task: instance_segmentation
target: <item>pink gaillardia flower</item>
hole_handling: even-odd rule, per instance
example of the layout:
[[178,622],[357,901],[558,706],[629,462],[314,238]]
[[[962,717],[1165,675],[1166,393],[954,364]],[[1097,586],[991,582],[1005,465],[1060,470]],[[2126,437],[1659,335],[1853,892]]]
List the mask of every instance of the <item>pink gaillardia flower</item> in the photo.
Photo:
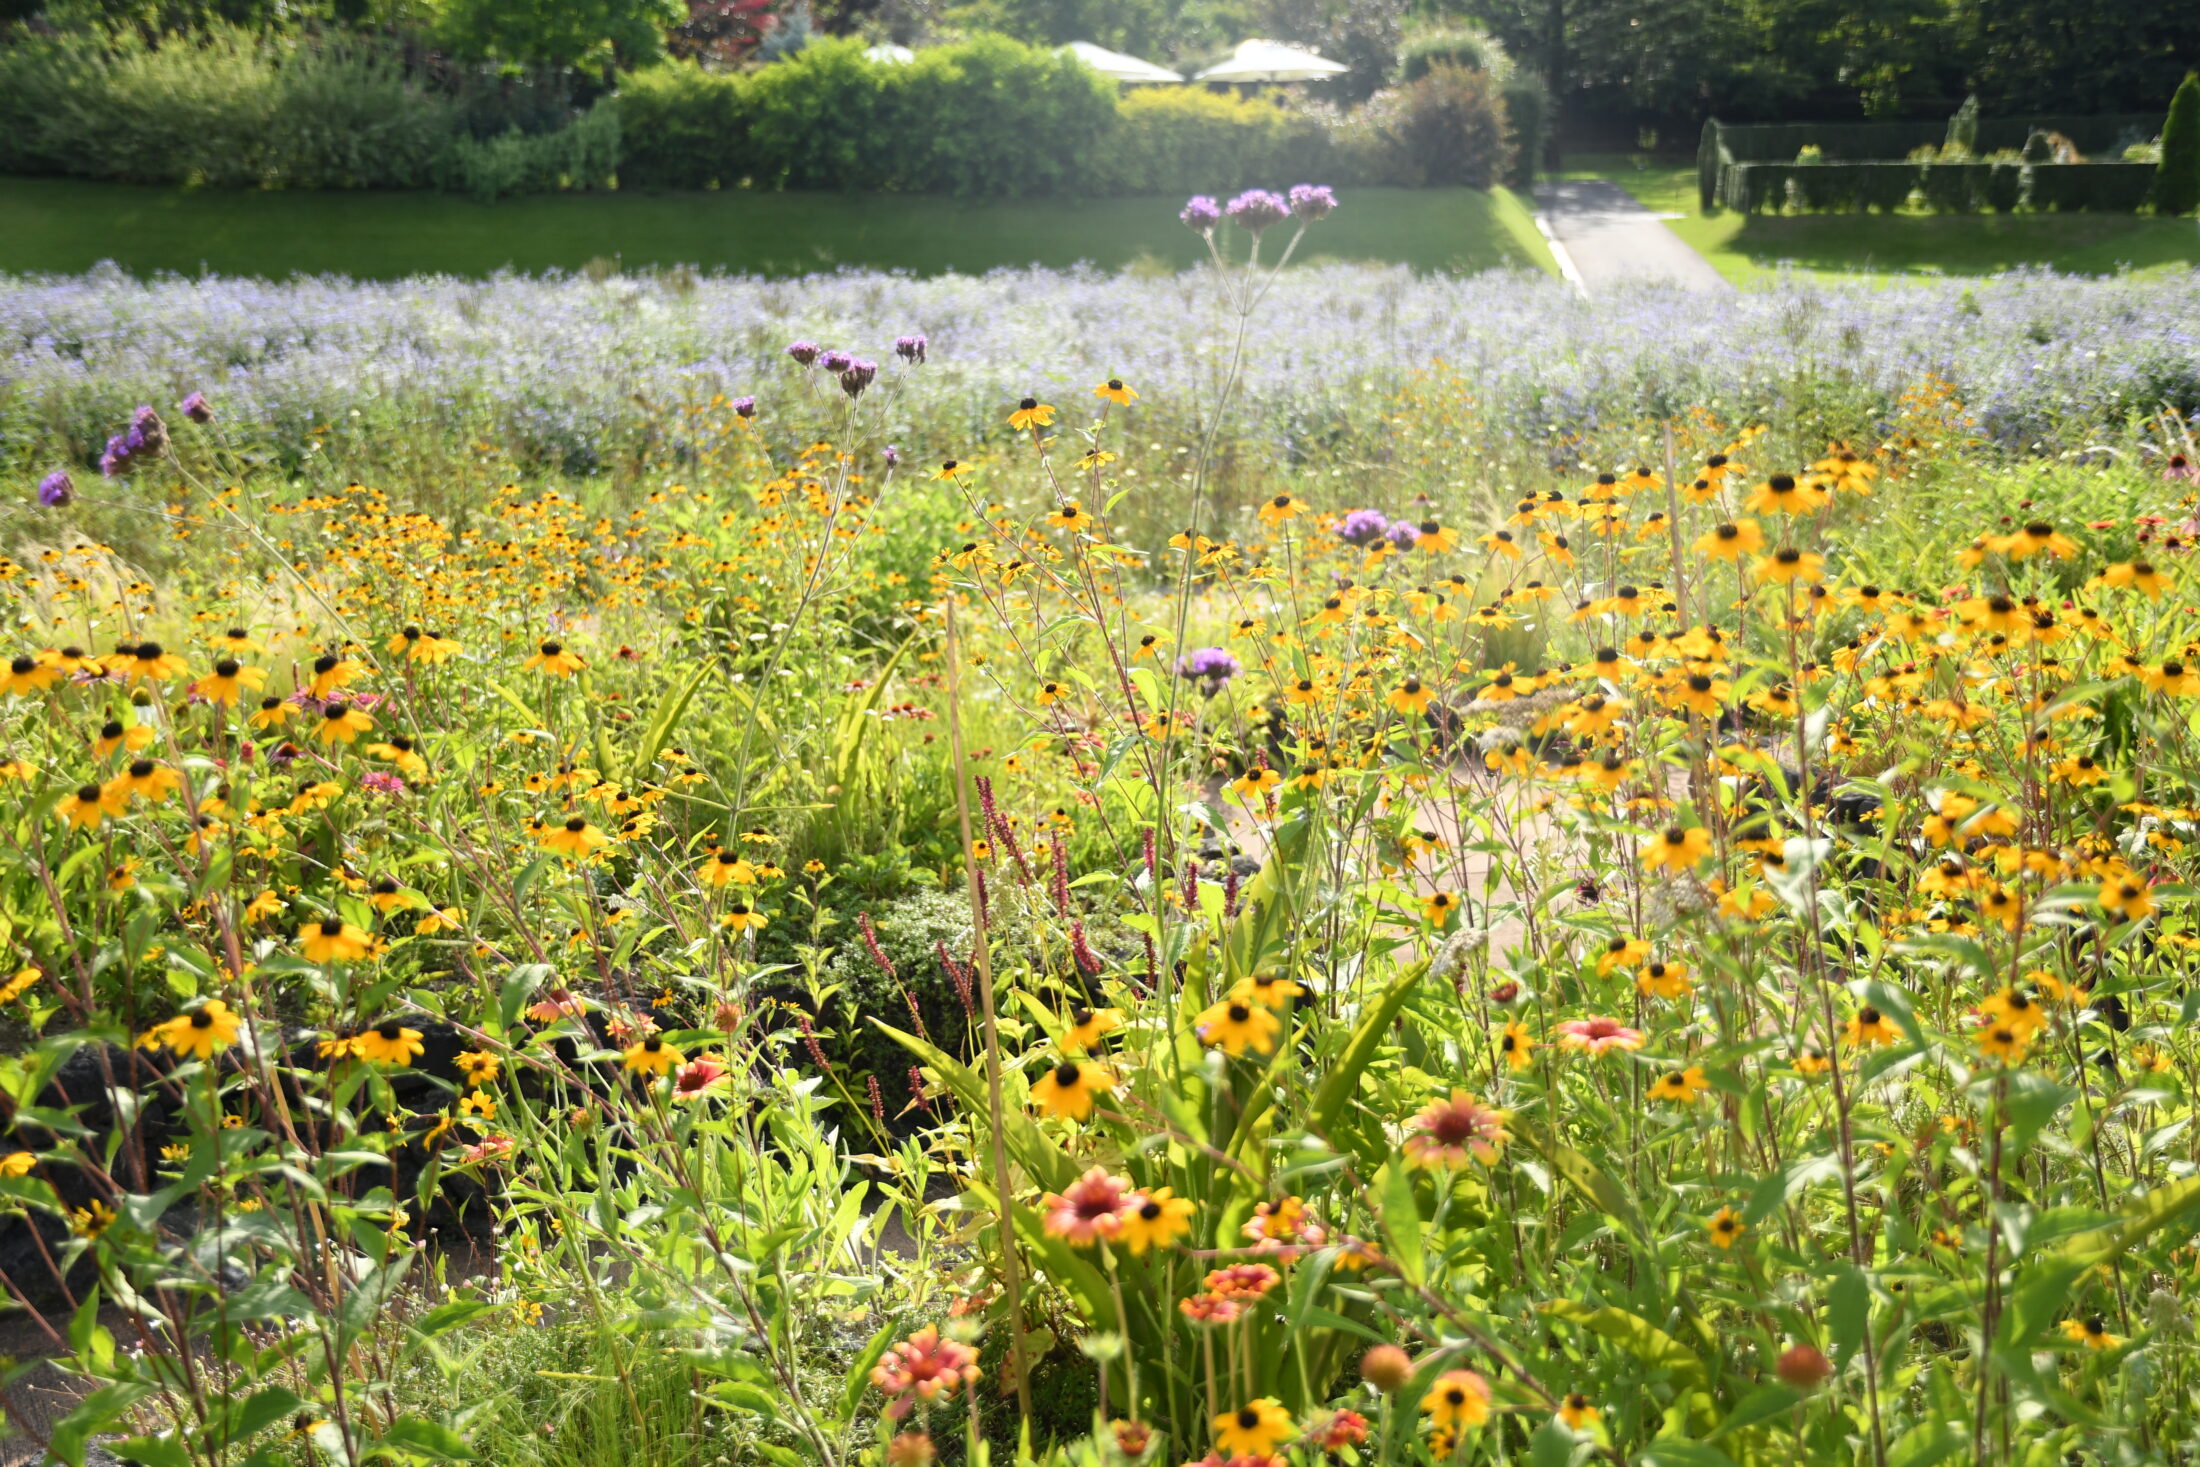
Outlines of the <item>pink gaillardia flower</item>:
[[873,1385],[890,1398],[886,1413],[890,1420],[901,1420],[921,1401],[929,1405],[951,1396],[958,1385],[976,1383],[982,1376],[975,1349],[942,1336],[937,1326],[927,1326],[887,1350],[870,1373]]
[[1045,1231],[1077,1247],[1086,1247],[1115,1236],[1134,1204],[1132,1191],[1127,1182],[1096,1166],[1090,1169],[1061,1194],[1049,1194],[1043,1199]]
[[1586,1019],[1563,1021],[1558,1026],[1560,1048],[1584,1050],[1593,1055],[1600,1055],[1612,1049],[1633,1050],[1640,1048],[1645,1039],[1641,1031],[1621,1025],[1616,1019],[1604,1016],[1593,1016]]
[[1415,1165],[1431,1168],[1458,1168],[1471,1158],[1485,1165],[1494,1164],[1507,1137],[1501,1112],[1479,1104],[1469,1092],[1455,1088],[1447,1100],[1434,1101],[1422,1109],[1414,1119],[1415,1130],[1404,1141],[1404,1155]]

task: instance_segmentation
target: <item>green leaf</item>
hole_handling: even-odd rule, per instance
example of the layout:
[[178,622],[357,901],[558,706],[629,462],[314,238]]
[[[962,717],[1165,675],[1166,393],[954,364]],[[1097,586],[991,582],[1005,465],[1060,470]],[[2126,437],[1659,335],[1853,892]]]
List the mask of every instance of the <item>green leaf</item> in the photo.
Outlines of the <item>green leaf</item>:
[[628,780],[641,779],[662,750],[693,697],[705,679],[718,665],[715,659],[705,658],[699,662],[695,670],[679,688],[666,691],[645,730],[626,773]]
[[845,1374],[841,1402],[841,1415],[844,1420],[853,1420],[856,1408],[870,1384],[870,1372],[885,1351],[897,1326],[890,1319],[872,1338],[854,1360]]
[[2021,1347],[2066,1305],[2072,1288],[2086,1272],[2121,1255],[2167,1223],[2200,1205],[2200,1177],[2191,1177],[2151,1190],[2122,1209],[2117,1221],[2072,1237],[2019,1267],[1997,1338],[2003,1345]]
[[382,1444],[399,1447],[439,1460],[471,1461],[475,1458],[463,1437],[448,1427],[413,1416],[404,1416],[395,1421],[382,1436]]
[[1595,1308],[1575,1300],[1557,1299],[1538,1306],[1540,1313],[1572,1322],[1623,1347],[1651,1368],[1667,1370],[1679,1385],[1700,1385],[1706,1383],[1705,1367],[1695,1354],[1662,1330],[1635,1315],[1613,1306]]
[[171,1437],[140,1436],[107,1443],[108,1449],[122,1461],[144,1464],[148,1467],[194,1467],[194,1458],[182,1442]]
[[1871,1300],[1869,1283],[1862,1272],[1853,1265],[1842,1265],[1828,1296],[1828,1326],[1833,1360],[1837,1367],[1844,1366],[1861,1345],[1868,1323]]
[[83,1467],[86,1445],[91,1437],[101,1433],[137,1403],[153,1393],[155,1386],[144,1382],[119,1382],[104,1386],[92,1392],[65,1418],[52,1429],[50,1449],[51,1456],[70,1467]]
[[226,1437],[232,1441],[245,1440],[302,1408],[305,1403],[295,1393],[284,1387],[270,1387],[259,1391],[234,1408],[234,1417],[227,1424]]
[[1645,1467],[1735,1467],[1732,1459],[1718,1449],[1701,1443],[1662,1439],[1653,1443],[1638,1460]]
[[1342,1055],[1316,1092],[1309,1115],[1309,1130],[1324,1137],[1335,1127],[1358,1090],[1360,1077],[1381,1047],[1394,1021],[1428,968],[1426,959],[1404,969],[1362,1012]]
[[1423,1224],[1414,1188],[1412,1171],[1402,1158],[1393,1158],[1384,1167],[1380,1178],[1381,1220],[1389,1241],[1390,1256],[1408,1282],[1418,1285],[1425,1281],[1426,1269],[1423,1245]]
[[1536,1431],[1530,1442],[1530,1467],[1572,1467],[1578,1442],[1575,1433],[1554,1414],[1543,1426]]
[[[1045,1135],[1028,1115],[1007,1109],[1003,1116],[1004,1139],[1011,1155],[1034,1179],[1051,1191],[1060,1192],[1069,1186],[1080,1172],[1075,1160]],[[989,1089],[984,1078],[925,1041],[873,1018],[873,1024],[932,1068],[939,1077],[977,1116],[989,1115]]]
[[1783,1384],[1766,1384],[1747,1395],[1705,1440],[1713,1440],[1730,1431],[1742,1430],[1781,1415],[1789,1410],[1803,1398],[1799,1392]]
[[459,1327],[492,1310],[495,1306],[488,1302],[475,1299],[458,1299],[436,1307],[420,1318],[412,1327],[416,1337],[422,1339],[432,1338]]

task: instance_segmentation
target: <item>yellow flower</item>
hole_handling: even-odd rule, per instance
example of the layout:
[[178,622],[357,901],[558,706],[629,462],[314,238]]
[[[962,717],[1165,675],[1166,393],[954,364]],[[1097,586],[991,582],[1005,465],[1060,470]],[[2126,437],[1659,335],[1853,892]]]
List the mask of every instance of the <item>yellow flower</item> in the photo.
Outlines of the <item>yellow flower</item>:
[[1491,1393],[1486,1380],[1475,1372],[1457,1368],[1439,1375],[1421,1401],[1420,1410],[1430,1416],[1432,1426],[1441,1429],[1455,1430],[1460,1427],[1479,1427],[1489,1418]]
[[1391,708],[1404,715],[1419,716],[1426,712],[1435,694],[1425,686],[1417,676],[1409,676],[1386,696],[1386,701]]
[[1772,584],[1788,584],[1798,581],[1815,581],[1822,575],[1824,563],[1823,556],[1799,550],[1792,546],[1783,546],[1768,557],[1761,558],[1753,564],[1753,572],[1759,579]]
[[192,692],[214,704],[233,707],[238,703],[243,690],[257,691],[265,682],[268,673],[262,668],[241,666],[235,659],[224,659],[216,663],[212,671],[192,685]]
[[1813,513],[1824,507],[1830,497],[1825,490],[1808,481],[1798,481],[1792,474],[1774,474],[1751,490],[1744,502],[1744,507],[1752,514],[1760,515],[1774,513],[1786,515],[1801,515]]
[[388,1064],[403,1068],[424,1052],[425,1046],[420,1031],[406,1027],[394,1020],[389,1020],[353,1035],[350,1041],[351,1054],[370,1062]]
[[128,793],[117,785],[86,784],[57,801],[54,809],[71,827],[96,830],[104,817],[119,817],[126,811]]
[[1507,1067],[1517,1073],[1533,1065],[1532,1052],[1539,1041],[1518,1021],[1510,1021],[1503,1027],[1498,1040],[1500,1052]]
[[1694,541],[1694,548],[1697,553],[1711,559],[1730,562],[1738,561],[1742,556],[1756,553],[1763,545],[1763,532],[1755,520],[1746,519],[1720,524]]
[[343,703],[329,703],[323,708],[322,721],[315,733],[316,739],[324,745],[339,743],[349,745],[374,727],[374,720],[362,711]]
[[564,647],[560,642],[546,640],[539,644],[538,651],[522,663],[523,670],[538,671],[548,676],[562,679],[570,677],[587,666],[585,660]]
[[34,966],[24,966],[0,985],[0,1005],[14,1002],[38,983],[43,977],[41,970]]
[[727,905],[720,919],[722,925],[737,933],[760,929],[767,924],[765,916],[743,901],[734,901]]
[[685,1056],[678,1049],[653,1034],[628,1048],[622,1053],[622,1068],[629,1073],[646,1073],[654,1077],[663,1075],[682,1062]]
[[1102,1037],[1120,1027],[1123,1021],[1122,1011],[1112,1008],[1096,1010],[1079,1006],[1071,1011],[1069,1024],[1061,1040],[1063,1050],[1073,1053],[1087,1052],[1097,1045]]
[[2097,896],[2103,910],[2114,913],[2128,921],[2140,921],[2153,914],[2156,908],[2146,884],[2141,878],[2127,874],[2103,883]]
[[1126,405],[1138,398],[1139,394],[1119,379],[1111,378],[1094,388],[1094,395],[1117,405]]
[[578,814],[557,825],[546,825],[538,837],[538,845],[561,855],[584,858],[612,842],[610,837]]
[[0,1178],[16,1179],[25,1176],[35,1167],[37,1159],[32,1153],[25,1151],[17,1151],[0,1156]]
[[1640,856],[1647,870],[1665,869],[1678,873],[1690,872],[1711,853],[1711,833],[1703,827],[1687,828],[1673,825],[1644,845]]
[[1055,409],[1050,405],[1041,403],[1034,397],[1026,396],[1020,400],[1018,407],[1009,417],[1008,423],[1013,430],[1022,431],[1028,428],[1051,426],[1054,421]]
[[2122,1338],[2107,1331],[2104,1319],[2096,1314],[2081,1319],[2073,1318],[2062,1321],[2060,1327],[2066,1338],[2084,1344],[2088,1349],[2103,1350],[2114,1348],[2123,1343]]
[[1695,1101],[1710,1087],[1701,1066],[1689,1066],[1680,1070],[1667,1072],[1651,1085],[1649,1093],[1653,1099],[1678,1104],[1689,1104]]
[[1574,1392],[1563,1398],[1557,1412],[1558,1417],[1569,1429],[1579,1432],[1590,1430],[1600,1421],[1600,1413],[1585,1394]]
[[1044,1073],[1030,1088],[1031,1099],[1049,1116],[1081,1121],[1091,1115],[1096,1096],[1112,1093],[1117,1079],[1110,1070],[1094,1062],[1063,1059]]
[[1274,1398],[1260,1397],[1235,1411],[1216,1415],[1211,1423],[1216,1446],[1225,1456],[1264,1458],[1296,1432],[1289,1412]]
[[1713,1245],[1724,1251],[1732,1248],[1746,1229],[1740,1215],[1730,1207],[1722,1207],[1708,1220],[1706,1227]]
[[368,956],[374,949],[374,939],[361,929],[336,917],[326,917],[301,928],[299,935],[303,953],[308,961],[318,963],[359,960]]
[[155,1028],[162,1042],[178,1056],[207,1060],[215,1052],[234,1043],[239,1031],[239,1020],[220,999],[211,999],[196,1009],[165,1022]]
[[2001,1022],[1990,1022],[1977,1033],[1976,1044],[1981,1056],[2006,1064],[2022,1063],[2029,1045],[2029,1035],[2010,1024]]
[[1265,1006],[1238,1000],[1225,1000],[1204,1010],[1194,1022],[1205,1044],[1218,1045],[1230,1056],[1242,1056],[1251,1049],[1264,1053],[1271,1049],[1282,1028],[1281,1020]]
[[757,879],[754,867],[734,850],[722,849],[703,863],[696,873],[699,880],[706,886],[717,889],[729,884],[754,885]]
[[182,776],[173,769],[146,758],[134,761],[112,779],[107,786],[108,791],[126,800],[130,797],[141,796],[156,804],[164,802],[182,783]]
[[1126,1210],[1120,1214],[1120,1226],[1116,1237],[1135,1256],[1144,1254],[1150,1248],[1171,1246],[1190,1231],[1196,1206],[1190,1199],[1175,1197],[1170,1188],[1162,1187],[1134,1194]]
[[416,625],[408,625],[387,640],[386,646],[387,652],[414,662],[433,665],[456,655],[462,650],[459,643],[424,631]]
[[487,1051],[468,1050],[455,1056],[454,1063],[471,1087],[482,1087],[492,1082],[500,1072],[501,1060],[499,1056]]
[[976,465],[950,458],[943,461],[940,468],[929,477],[935,481],[949,481],[975,473]]
[[1872,1005],[1861,1006],[1848,1023],[1842,1036],[1842,1042],[1852,1047],[1865,1047],[1896,1044],[1900,1038],[1899,1031]]

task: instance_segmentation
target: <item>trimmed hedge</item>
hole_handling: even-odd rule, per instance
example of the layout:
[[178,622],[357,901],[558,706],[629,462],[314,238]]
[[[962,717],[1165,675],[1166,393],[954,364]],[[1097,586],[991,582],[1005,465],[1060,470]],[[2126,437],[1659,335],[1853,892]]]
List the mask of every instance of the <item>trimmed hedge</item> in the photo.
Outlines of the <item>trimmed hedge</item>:
[[2136,212],[2147,202],[2157,172],[2153,164],[2095,163],[2064,164],[1812,163],[1733,163],[1722,169],[1721,195],[1735,212],[1778,212],[1791,205],[1810,212],[1856,212],[1900,209],[1914,188],[1922,191],[1929,206],[1946,212],[2013,211],[2020,207],[2040,211]]
[[1121,194],[1223,192],[1279,179],[1308,180],[1331,177],[1338,150],[1328,132],[1309,116],[1283,110],[1267,102],[1189,88],[1145,87],[1130,89],[1117,106],[1116,124],[1095,170],[1096,191]]

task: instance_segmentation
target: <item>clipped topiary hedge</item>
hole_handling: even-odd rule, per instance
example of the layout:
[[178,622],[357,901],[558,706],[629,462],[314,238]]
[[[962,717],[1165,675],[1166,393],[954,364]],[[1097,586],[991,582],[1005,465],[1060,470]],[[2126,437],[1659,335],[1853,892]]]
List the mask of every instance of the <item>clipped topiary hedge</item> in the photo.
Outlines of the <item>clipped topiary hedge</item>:
[[2022,208],[2038,211],[2136,212],[2146,204],[2155,184],[2156,166],[2144,163],[2078,163],[2074,164],[1853,162],[1849,163],[1736,163],[1724,165],[1719,192],[1728,207],[1740,213],[1775,212],[1792,207],[1808,212],[1891,211],[1902,207],[1914,189],[1920,189],[1929,207],[1947,212],[2012,211]]
[[2025,207],[2041,211],[2136,212],[2146,203],[2152,191],[2157,169],[2152,163],[2087,163],[2065,164],[2042,163],[2025,166]]

